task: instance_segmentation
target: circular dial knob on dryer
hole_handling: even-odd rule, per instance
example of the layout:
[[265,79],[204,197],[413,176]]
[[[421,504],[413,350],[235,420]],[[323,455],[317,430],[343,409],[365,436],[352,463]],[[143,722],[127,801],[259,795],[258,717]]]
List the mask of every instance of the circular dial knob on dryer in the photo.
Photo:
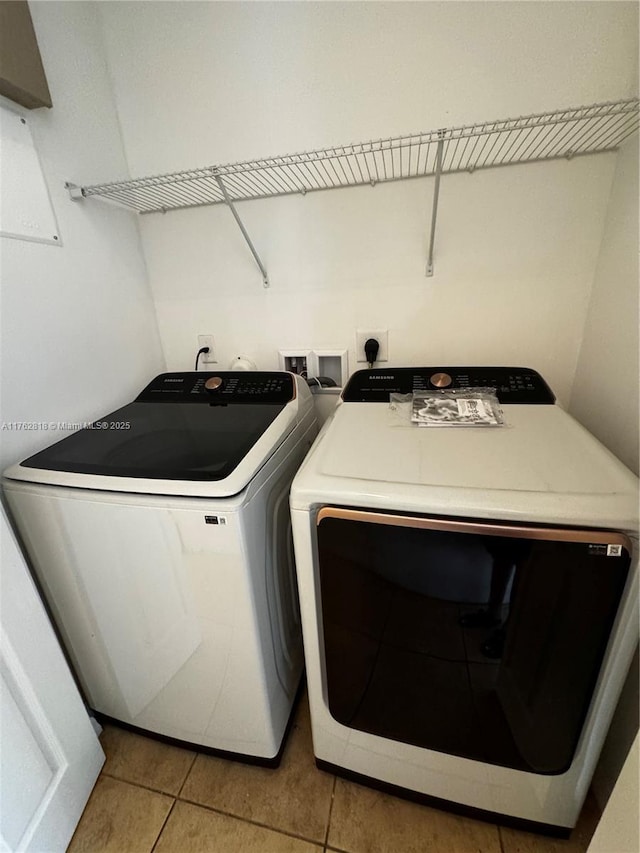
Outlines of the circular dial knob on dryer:
[[218,376],[213,376],[206,380],[204,384],[205,390],[210,393],[214,393],[221,390],[223,386],[223,379]]
[[441,372],[432,375],[429,380],[431,384],[435,387],[440,388],[445,388],[451,385],[452,381],[452,377],[446,373]]

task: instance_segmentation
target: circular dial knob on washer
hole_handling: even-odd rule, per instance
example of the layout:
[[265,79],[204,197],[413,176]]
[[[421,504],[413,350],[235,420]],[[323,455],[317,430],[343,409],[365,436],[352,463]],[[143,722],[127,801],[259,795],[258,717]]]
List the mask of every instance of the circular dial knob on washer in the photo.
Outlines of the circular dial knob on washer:
[[204,384],[204,387],[207,392],[212,393],[216,392],[222,389],[223,385],[223,379],[218,376],[213,376],[206,380]]
[[438,388],[445,388],[452,384],[452,377],[448,374],[443,372],[434,374],[430,378],[430,383],[434,386]]

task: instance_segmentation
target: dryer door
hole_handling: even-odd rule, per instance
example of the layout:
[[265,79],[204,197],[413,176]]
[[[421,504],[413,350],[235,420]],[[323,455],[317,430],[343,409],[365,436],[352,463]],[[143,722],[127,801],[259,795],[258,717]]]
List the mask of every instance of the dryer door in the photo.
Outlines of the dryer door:
[[617,533],[490,524],[332,508],[325,508],[318,513],[318,547],[327,689],[330,713],[341,724],[391,739],[484,762],[539,773],[563,773],[571,763],[598,676],[629,569],[631,548],[628,538]]

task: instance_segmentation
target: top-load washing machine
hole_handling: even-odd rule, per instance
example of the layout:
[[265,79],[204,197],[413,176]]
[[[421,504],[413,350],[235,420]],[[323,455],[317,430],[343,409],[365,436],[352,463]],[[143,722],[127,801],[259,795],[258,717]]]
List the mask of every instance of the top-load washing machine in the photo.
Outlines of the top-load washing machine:
[[[535,371],[517,368],[433,368],[360,371],[352,376],[335,411],[293,481],[291,503],[315,756],[319,766],[400,793],[563,834],[575,825],[638,638],[638,478],[557,404],[551,390]],[[475,387],[495,389],[505,420],[501,427],[421,427],[399,416],[403,403],[390,405],[390,395]]]
[[291,479],[317,433],[312,397],[305,380],[285,372],[167,373],[156,377],[133,402],[4,472],[3,487],[15,522],[89,706],[102,715],[157,735],[265,763],[277,763],[302,671],[303,659],[288,502]]

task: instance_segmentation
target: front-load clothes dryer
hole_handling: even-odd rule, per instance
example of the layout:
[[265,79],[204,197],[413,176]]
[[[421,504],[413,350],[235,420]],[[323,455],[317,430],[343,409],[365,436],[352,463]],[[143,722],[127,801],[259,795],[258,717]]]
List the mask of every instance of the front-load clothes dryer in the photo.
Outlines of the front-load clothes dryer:
[[[353,375],[332,418],[328,420],[292,484],[291,503],[315,756],[320,767],[400,793],[565,834],[576,822],[638,638],[638,479],[556,403],[552,393],[537,372],[521,368],[436,368],[363,370]],[[400,416],[404,396],[425,390],[495,388],[506,422],[496,427],[421,427]]]
[[303,658],[289,509],[289,484],[317,432],[312,398],[305,380],[285,372],[167,373],[156,377],[135,401],[5,471],[3,486],[13,517],[89,706],[101,715],[157,735],[265,763],[277,763],[302,671]]

